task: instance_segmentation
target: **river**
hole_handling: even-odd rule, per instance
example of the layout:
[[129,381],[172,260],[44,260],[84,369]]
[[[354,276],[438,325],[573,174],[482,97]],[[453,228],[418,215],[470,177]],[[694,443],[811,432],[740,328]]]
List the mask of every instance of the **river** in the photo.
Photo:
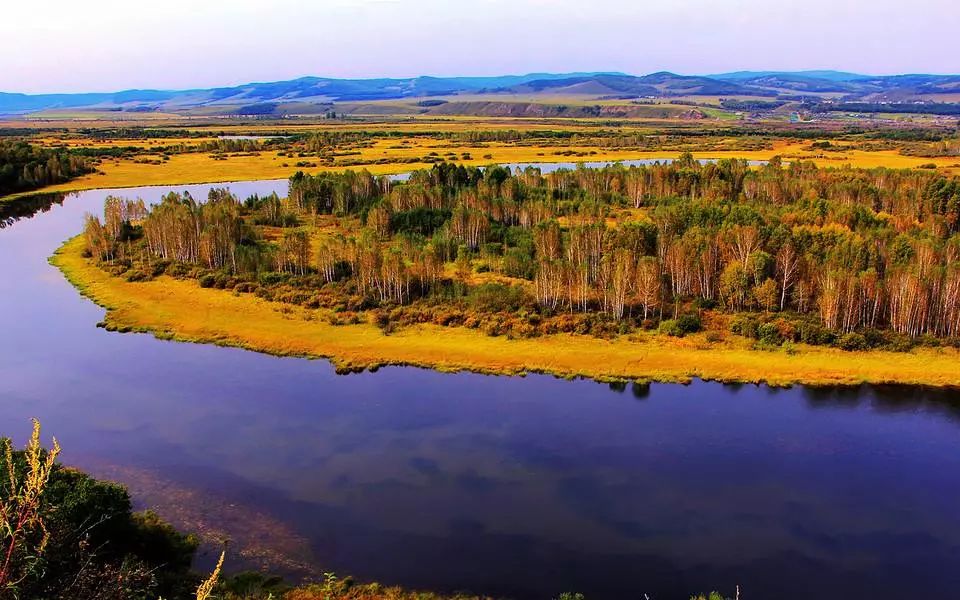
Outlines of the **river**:
[[[690,385],[613,386],[541,376],[498,377],[395,367],[338,377],[328,362],[274,357],[236,349],[155,340],[150,335],[110,333],[96,327],[104,311],[79,295],[46,260],[63,240],[79,232],[84,212],[98,212],[109,192],[154,201],[171,188],[206,197],[207,184],[82,192],[0,230],[0,406],[1,430],[23,443],[33,416],[62,441],[64,462],[129,485],[139,507],[153,507],[180,526],[232,538],[230,563],[235,568],[261,565],[298,575],[327,571],[412,587],[545,599],[567,590],[584,592],[589,600],[624,598],[687,598],[691,593],[716,589],[732,596],[738,583],[745,598],[817,599],[952,597],[960,587],[960,476],[960,394],[912,388],[787,389],[695,382]],[[240,196],[286,191],[285,180],[228,184]],[[208,565],[212,549],[199,559]]]

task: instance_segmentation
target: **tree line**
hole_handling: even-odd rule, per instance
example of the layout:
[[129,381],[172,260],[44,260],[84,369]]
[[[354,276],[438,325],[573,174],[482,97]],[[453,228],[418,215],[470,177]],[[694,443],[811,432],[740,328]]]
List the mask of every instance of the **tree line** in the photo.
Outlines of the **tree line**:
[[39,188],[67,181],[82,174],[92,172],[93,168],[87,160],[81,156],[63,150],[42,148],[20,141],[0,140],[0,196]]
[[[235,273],[280,272],[316,278],[317,283],[360,296],[371,305],[404,305],[448,295],[451,281],[468,291],[478,272],[491,271],[509,283],[494,291],[506,297],[521,292],[543,313],[599,314],[614,321],[640,324],[711,308],[727,312],[795,315],[838,334],[882,329],[906,336],[960,337],[960,180],[921,170],[820,169],[811,163],[774,161],[755,169],[740,159],[701,164],[688,155],[674,162],[645,166],[566,170],[544,174],[534,167],[515,172],[502,167],[474,168],[443,163],[399,181],[361,171],[292,176],[288,199],[250,199],[244,204],[224,190],[215,191],[204,205],[172,196],[151,210],[110,208],[104,225],[91,216],[87,229],[90,252],[113,259],[125,223],[140,220],[147,253],[154,257],[198,264]],[[316,237],[303,225],[323,214],[357,220],[362,226],[343,235]],[[253,221],[285,227],[273,241],[259,240]]]

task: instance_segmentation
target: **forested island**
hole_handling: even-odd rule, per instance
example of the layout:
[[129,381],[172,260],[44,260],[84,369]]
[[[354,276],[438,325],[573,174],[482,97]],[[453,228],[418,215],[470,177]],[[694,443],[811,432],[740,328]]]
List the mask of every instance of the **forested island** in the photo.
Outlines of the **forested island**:
[[134,283],[168,276],[317,312],[332,326],[375,325],[386,337],[417,326],[479,330],[484,336],[547,341],[557,335],[574,335],[581,339],[656,341],[665,353],[673,352],[679,339],[693,334],[699,349],[733,342],[738,350],[778,350],[787,357],[818,347],[837,348],[862,360],[862,351],[905,352],[917,347],[939,348],[940,360],[952,361],[960,330],[960,181],[923,170],[819,168],[810,163],[773,161],[754,169],[741,159],[702,163],[687,155],[676,161],[647,166],[565,170],[544,174],[534,166],[518,172],[495,166],[480,169],[443,162],[402,181],[358,171],[292,176],[288,196],[237,198],[226,189],[214,189],[205,202],[173,192],[151,209],[138,200],[108,198],[103,217],[89,216],[84,231],[84,253],[115,278]]

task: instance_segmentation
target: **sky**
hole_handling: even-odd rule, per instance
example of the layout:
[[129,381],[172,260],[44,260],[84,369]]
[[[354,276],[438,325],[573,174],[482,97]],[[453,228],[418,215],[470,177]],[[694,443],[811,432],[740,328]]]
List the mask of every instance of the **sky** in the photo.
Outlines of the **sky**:
[[705,74],[739,70],[833,69],[871,74],[924,73],[960,73],[960,56],[956,41],[960,28],[958,0],[522,0],[162,0],[157,2],[101,0],[3,0],[0,10],[0,92],[37,93],[195,88],[289,79],[309,75],[343,78],[521,74],[531,72],[620,71],[637,75],[664,70],[685,74]]

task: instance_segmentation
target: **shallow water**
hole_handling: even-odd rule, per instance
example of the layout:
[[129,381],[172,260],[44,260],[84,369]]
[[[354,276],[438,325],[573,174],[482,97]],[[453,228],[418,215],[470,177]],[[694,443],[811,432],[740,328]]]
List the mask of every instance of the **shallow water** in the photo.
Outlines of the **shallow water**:
[[[956,517],[960,467],[960,399],[956,392],[912,388],[786,389],[706,383],[618,387],[539,376],[510,378],[399,368],[339,377],[327,362],[267,356],[236,349],[159,341],[147,335],[110,333],[95,327],[104,311],[79,295],[45,260],[61,242],[80,230],[83,212],[100,210],[108,189],[81,193],[0,231],[0,423],[22,443],[34,415],[62,442],[66,462],[129,483],[140,505],[157,506],[179,525],[198,524],[231,534],[239,545],[261,543],[266,564],[293,572],[315,569],[428,589],[462,589],[521,598],[549,598],[566,589],[584,592],[590,600],[627,597],[684,598],[693,592],[719,589],[731,596],[736,584],[748,598],[809,599],[952,597],[960,587],[960,521]],[[228,184],[237,195],[286,193],[285,180]],[[210,185],[125,189],[118,193],[154,201],[165,191],[187,189],[202,199]]]

